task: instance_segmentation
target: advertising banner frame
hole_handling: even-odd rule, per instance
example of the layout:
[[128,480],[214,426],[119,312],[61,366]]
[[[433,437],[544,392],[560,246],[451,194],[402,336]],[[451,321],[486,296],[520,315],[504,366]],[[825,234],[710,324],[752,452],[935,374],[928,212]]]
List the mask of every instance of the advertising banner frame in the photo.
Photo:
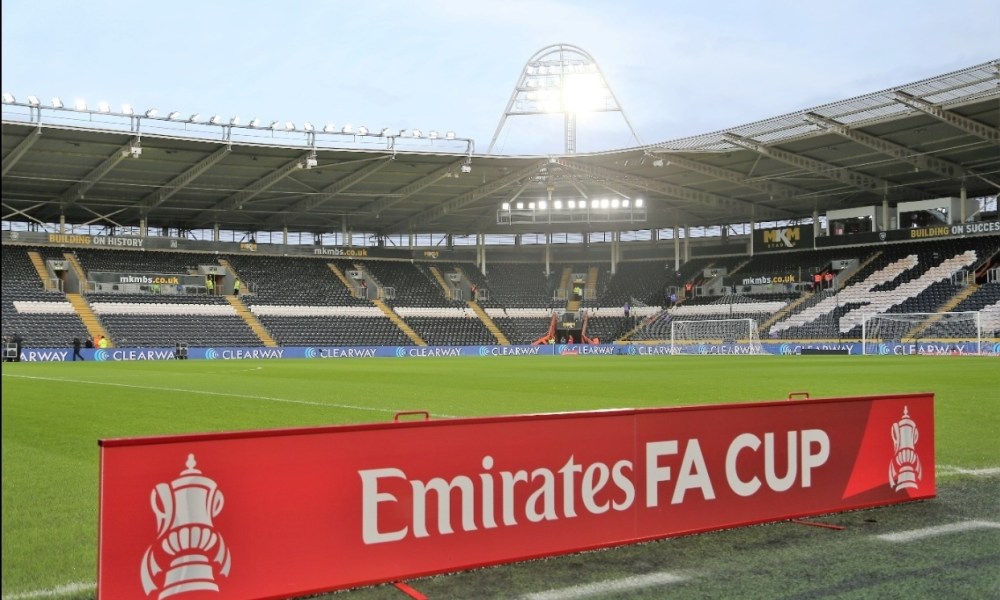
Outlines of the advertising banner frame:
[[100,440],[98,597],[199,598],[205,589],[215,598],[276,598],[325,592],[703,532],[936,497],[933,393],[909,394],[411,421]]

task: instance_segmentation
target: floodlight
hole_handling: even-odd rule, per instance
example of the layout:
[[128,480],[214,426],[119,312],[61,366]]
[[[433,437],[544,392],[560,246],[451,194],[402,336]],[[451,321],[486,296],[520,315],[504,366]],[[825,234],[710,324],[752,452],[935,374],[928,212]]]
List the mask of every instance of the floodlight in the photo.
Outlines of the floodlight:
[[287,121],[284,126],[286,131],[291,131],[295,130],[295,126],[293,122],[289,121]]
[[169,113],[167,118],[172,121],[178,119],[180,115],[179,111],[173,111]]
[[155,108],[150,108],[145,112],[145,116],[149,118],[155,118],[158,114],[158,110]]
[[28,104],[32,106],[37,107],[40,105],[40,101],[38,97],[33,95],[29,95],[31,96],[28,96]]
[[454,131],[448,131],[446,134],[446,139],[450,140],[454,140],[456,137],[456,135]]
[[471,173],[472,169],[471,164],[467,162],[465,164],[461,165],[460,169],[462,173]]
[[517,202],[516,207],[519,210],[523,210],[524,208],[524,203],[522,202]]
[[389,128],[383,128],[380,132],[380,136],[384,137],[388,137],[391,135],[390,132]]
[[214,115],[209,119],[209,123],[214,125],[218,125],[221,121],[221,117],[217,114],[215,115]]
[[198,122],[199,121],[201,117],[200,113],[194,113],[189,117],[188,121],[192,123]]
[[332,123],[328,123],[326,124],[325,124],[322,131],[326,133],[333,133],[335,132],[335,128],[333,124]]
[[307,132],[311,132],[314,131],[314,127],[312,123],[307,121],[303,123],[303,130]]
[[422,131],[419,129],[413,129],[412,132],[413,137],[418,138],[422,137]]
[[310,169],[318,165],[318,160],[316,152],[312,151],[306,159],[305,162],[305,168]]
[[277,130],[281,124],[281,122],[276,120],[275,120],[273,121],[272,121],[269,127],[269,128],[273,130]]
[[352,134],[353,132],[353,128],[351,124],[345,124],[342,128],[341,132],[345,134]]
[[510,209],[510,204],[507,202],[503,202],[501,205],[501,209],[507,211],[511,210]]
[[439,135],[438,131],[434,130],[432,130],[428,132],[428,138],[432,139],[436,139],[440,136]]
[[80,111],[87,111],[87,106],[85,99],[77,99],[74,106],[75,110]]
[[643,205],[643,199],[641,198],[639,198],[635,200],[635,205],[637,208],[641,208]]
[[601,199],[600,204],[601,209],[605,209],[609,208],[609,200],[605,198],[606,199]]
[[547,203],[544,199],[538,203],[538,206],[539,210],[546,210],[547,208]]
[[260,122],[260,118],[254,117],[248,124],[248,126],[252,128],[256,128],[259,127]]
[[611,208],[617,209],[620,205],[620,200],[617,198],[615,198],[611,200]]
[[556,210],[561,210],[562,208],[562,201],[560,200],[556,200],[555,199],[553,208]]
[[660,158],[656,158],[658,159],[654,159],[653,163],[652,163],[654,167],[663,167],[664,165],[664,160]]
[[11,93],[3,93],[2,98],[3,96],[3,103],[8,104],[10,104],[15,103],[16,99],[14,97]]
[[407,137],[409,134],[408,130],[404,129],[401,129],[399,132],[398,136],[401,137]]
[[53,97],[52,100],[52,107],[55,108],[60,109],[64,107],[64,103],[61,100],[61,99],[57,97]]
[[235,116],[230,119],[229,124],[232,126],[238,126],[240,122],[240,118],[239,116]]
[[569,209],[574,209],[576,208],[576,204],[575,200],[569,200],[567,204]]
[[[121,113],[130,116],[134,114],[134,110],[132,106],[128,103],[124,103],[121,107]],[[55,108],[57,98],[53,98],[53,105]],[[62,103],[60,100],[58,108],[62,108]]]
[[600,200],[598,199],[592,199],[590,205],[591,208],[598,208],[600,205]]
[[622,207],[624,208],[628,208],[630,203],[631,202],[627,199],[623,199],[625,200],[622,200]]
[[367,127],[363,126],[362,126],[358,128],[357,133],[360,135],[368,135],[369,131]]

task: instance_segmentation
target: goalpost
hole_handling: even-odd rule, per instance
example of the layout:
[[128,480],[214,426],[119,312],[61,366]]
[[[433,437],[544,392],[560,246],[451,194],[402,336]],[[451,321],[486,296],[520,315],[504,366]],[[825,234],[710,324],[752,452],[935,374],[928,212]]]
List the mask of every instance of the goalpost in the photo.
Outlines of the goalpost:
[[671,322],[670,354],[704,354],[708,346],[725,347],[731,349],[726,353],[737,354],[767,354],[761,345],[756,322],[752,319],[693,320],[675,320]]
[[898,344],[915,344],[922,342],[939,345],[939,352],[945,352],[959,344],[971,344],[975,354],[981,353],[983,337],[981,313],[976,311],[961,312],[929,313],[882,313],[867,315],[862,322],[862,354],[886,354],[892,352],[891,347]]

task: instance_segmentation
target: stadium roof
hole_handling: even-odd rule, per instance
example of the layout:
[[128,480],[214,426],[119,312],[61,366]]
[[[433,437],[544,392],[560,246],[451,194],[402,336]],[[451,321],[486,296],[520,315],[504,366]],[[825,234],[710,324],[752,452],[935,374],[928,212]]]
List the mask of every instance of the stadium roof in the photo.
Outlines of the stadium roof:
[[[549,156],[491,156],[474,154],[472,141],[414,140],[426,143],[406,145],[404,138],[347,137],[357,144],[330,144],[320,132],[260,127],[197,126],[168,117],[119,116],[44,107],[34,98],[21,103],[5,94],[3,109],[3,219],[15,221],[94,223],[136,226],[144,217],[148,226],[187,230],[219,228],[243,231],[360,231],[385,235],[427,232],[463,234],[658,228],[804,218],[831,210],[959,195],[963,184],[969,197],[998,195],[1000,186],[1000,59],[937,77],[721,131],[642,147],[602,153]],[[645,222],[498,224],[497,211],[502,202],[615,197],[644,200],[648,211]]]

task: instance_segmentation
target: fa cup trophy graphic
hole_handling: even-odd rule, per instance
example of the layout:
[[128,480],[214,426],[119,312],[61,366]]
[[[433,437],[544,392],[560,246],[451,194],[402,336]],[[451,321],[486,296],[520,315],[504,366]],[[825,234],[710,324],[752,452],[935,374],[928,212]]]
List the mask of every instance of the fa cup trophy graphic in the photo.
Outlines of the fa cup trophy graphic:
[[213,518],[219,516],[224,504],[224,498],[215,481],[205,476],[197,469],[194,455],[189,453],[185,470],[169,484],[163,483],[156,485],[151,494],[151,507],[157,521],[157,539],[144,554],[141,567],[141,580],[146,596],[159,589],[158,600],[190,591],[219,591],[216,575],[228,576],[231,565],[231,553],[213,524]]
[[919,436],[915,422],[908,416],[908,407],[904,407],[902,420],[892,425],[892,435],[895,455],[889,466],[889,482],[895,491],[918,487],[918,480],[922,478],[922,468],[915,447]]

